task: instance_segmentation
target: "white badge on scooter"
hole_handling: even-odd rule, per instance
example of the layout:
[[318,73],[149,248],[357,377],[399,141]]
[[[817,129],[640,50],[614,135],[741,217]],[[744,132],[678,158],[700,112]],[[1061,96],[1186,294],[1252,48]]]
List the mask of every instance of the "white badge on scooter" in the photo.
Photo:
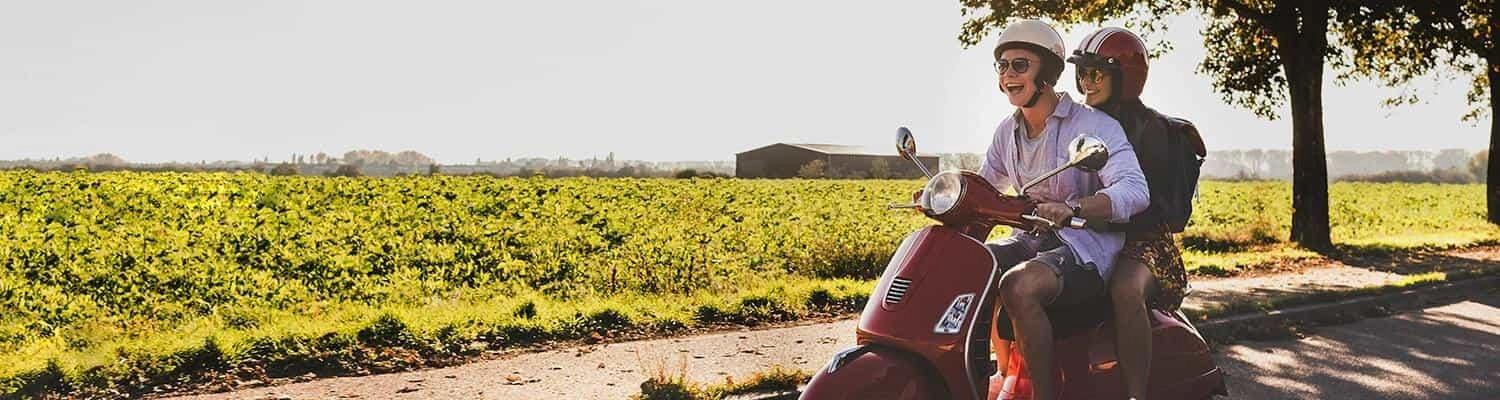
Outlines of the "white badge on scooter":
[[963,324],[965,317],[974,297],[973,293],[958,295],[950,305],[934,329],[934,333],[941,334],[955,334],[959,332]]

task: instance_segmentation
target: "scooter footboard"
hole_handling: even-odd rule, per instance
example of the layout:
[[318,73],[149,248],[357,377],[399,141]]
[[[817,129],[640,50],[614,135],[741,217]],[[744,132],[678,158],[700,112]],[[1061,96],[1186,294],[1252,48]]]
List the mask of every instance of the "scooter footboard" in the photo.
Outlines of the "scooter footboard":
[[929,400],[950,398],[941,380],[933,374],[934,369],[916,356],[897,349],[875,345],[863,345],[848,349],[834,356],[833,360],[813,377],[799,398],[805,400],[839,400],[874,399]]

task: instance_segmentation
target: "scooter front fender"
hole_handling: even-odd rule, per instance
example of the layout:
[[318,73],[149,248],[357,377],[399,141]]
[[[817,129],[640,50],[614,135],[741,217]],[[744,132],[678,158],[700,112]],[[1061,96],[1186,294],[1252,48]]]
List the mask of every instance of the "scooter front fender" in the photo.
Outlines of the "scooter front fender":
[[845,350],[834,356],[833,360],[813,377],[799,398],[803,400],[852,400],[861,399],[926,400],[946,399],[950,398],[940,379],[933,375],[933,369],[915,355],[897,349],[876,345],[862,345]]

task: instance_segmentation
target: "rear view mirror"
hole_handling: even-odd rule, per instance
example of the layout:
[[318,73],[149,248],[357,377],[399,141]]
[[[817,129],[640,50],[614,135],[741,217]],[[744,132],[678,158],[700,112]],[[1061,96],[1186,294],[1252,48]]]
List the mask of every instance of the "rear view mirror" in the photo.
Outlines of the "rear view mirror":
[[897,150],[902,158],[915,162],[923,174],[929,178],[934,176],[918,158],[916,148],[915,138],[911,131],[905,127],[899,127],[897,133],[896,142]]
[[1067,169],[1076,167],[1088,171],[1097,171],[1106,165],[1109,155],[1107,147],[1104,142],[1096,137],[1084,134],[1076,138],[1069,143],[1067,149],[1069,153],[1069,161],[1065,164],[1034,178],[1022,186],[1020,193],[1026,193],[1032,187],[1046,180]]
[[1074,165],[1086,171],[1097,171],[1103,168],[1107,163],[1109,157],[1109,153],[1107,147],[1102,140],[1090,135],[1080,135],[1069,143],[1068,148],[1070,158],[1069,165]]
[[908,128],[904,127],[899,127],[897,132],[896,145],[898,153],[902,158],[909,160],[914,160],[916,156],[916,145],[914,136]]

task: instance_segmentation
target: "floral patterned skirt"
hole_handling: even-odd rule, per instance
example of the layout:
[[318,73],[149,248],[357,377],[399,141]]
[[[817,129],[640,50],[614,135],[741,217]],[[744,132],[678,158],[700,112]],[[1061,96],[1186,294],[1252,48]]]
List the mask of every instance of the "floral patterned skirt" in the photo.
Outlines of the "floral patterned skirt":
[[1130,259],[1142,263],[1152,272],[1160,289],[1156,296],[1148,300],[1148,306],[1167,311],[1173,311],[1179,308],[1184,298],[1188,286],[1184,263],[1180,251],[1173,240],[1171,233],[1163,232],[1141,233],[1132,232],[1127,235],[1127,239],[1119,255],[1120,260]]

